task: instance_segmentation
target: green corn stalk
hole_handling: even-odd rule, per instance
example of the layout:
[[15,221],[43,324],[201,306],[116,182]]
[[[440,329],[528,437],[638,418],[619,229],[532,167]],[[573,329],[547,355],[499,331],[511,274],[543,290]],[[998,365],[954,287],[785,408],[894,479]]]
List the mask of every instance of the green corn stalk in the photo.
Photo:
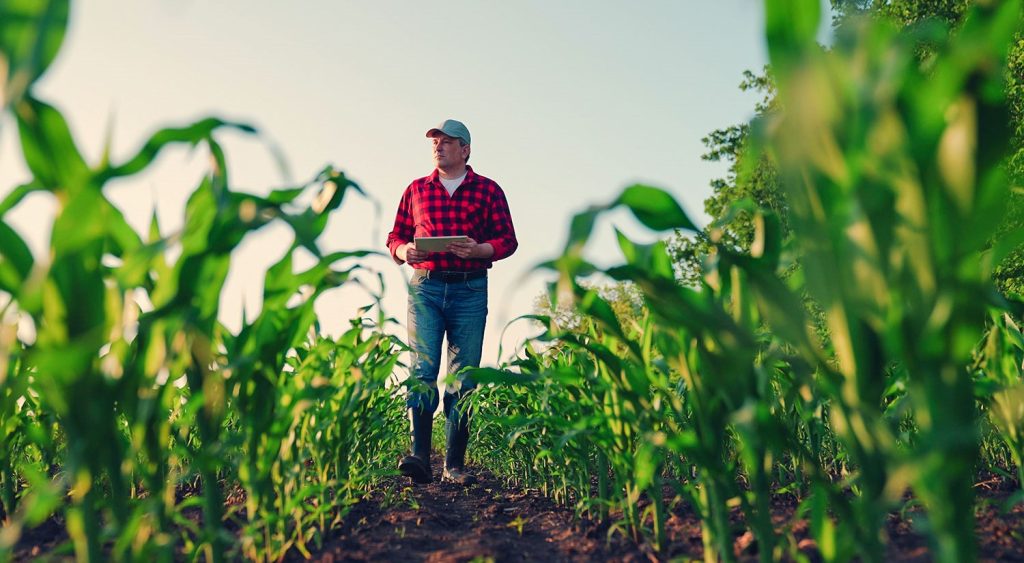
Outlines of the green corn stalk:
[[[284,507],[294,502],[288,498],[305,484],[289,482],[287,466],[292,462],[289,444],[304,405],[303,397],[296,385],[298,380],[284,370],[288,353],[303,342],[314,321],[313,305],[317,296],[325,290],[347,281],[352,270],[337,273],[329,267],[337,260],[367,253],[340,253],[328,256],[310,270],[297,274],[292,273],[292,252],[287,252],[284,258],[268,270],[265,283],[264,310],[231,341],[226,354],[231,360],[227,367],[231,373],[229,393],[234,398],[231,407],[239,413],[245,459],[240,468],[239,477],[247,493],[246,507],[250,530],[262,530],[271,543],[261,546],[260,533],[252,532],[256,552],[246,555],[271,558],[284,554],[282,550],[291,541],[290,520],[278,518],[279,514],[287,514]],[[287,307],[287,303],[303,286],[312,288],[312,294],[297,307]]]
[[5,525],[10,525],[17,506],[17,497],[19,490],[18,475],[16,468],[17,459],[24,455],[19,444],[23,437],[24,426],[28,421],[22,406],[18,402],[25,396],[28,386],[28,375],[21,370],[20,347],[16,339],[16,325],[0,324],[0,451],[5,452],[0,462],[0,507],[3,511],[3,521]]
[[[980,258],[1010,192],[1001,164],[1009,137],[1002,75],[1008,46],[1019,26],[1020,6],[1015,2],[974,9],[961,30],[923,70],[913,57],[915,33],[897,34],[887,23],[865,23],[854,36],[841,38],[828,54],[813,42],[819,13],[815,2],[767,1],[767,38],[783,111],[771,128],[761,128],[761,137],[778,162],[808,288],[827,315],[836,361],[837,428],[858,461],[866,556],[875,561],[882,558],[881,544],[869,532],[880,527],[885,508],[900,492],[892,432],[879,412],[888,363],[897,362],[906,370],[919,438],[907,465],[911,484],[928,509],[936,558],[945,561],[968,561],[974,558],[972,477],[978,454],[977,415],[967,368],[971,349],[981,337],[994,264]],[[1002,249],[990,256],[997,263]]]
[[[187,551],[218,562],[230,554],[221,481],[237,476],[246,488],[252,530],[261,537],[242,550],[253,558],[279,559],[292,547],[309,556],[306,544],[321,530],[336,525],[345,505],[389,469],[382,460],[397,456],[400,398],[387,385],[397,361],[398,341],[379,332],[365,338],[362,322],[337,343],[326,345],[333,376],[325,386],[322,373],[302,364],[288,366],[314,320],[313,303],[320,292],[348,280],[353,269],[335,271],[331,265],[343,258],[362,258],[367,252],[343,253],[322,257],[316,242],[346,192],[361,189],[329,166],[307,185],[279,190],[262,197],[231,191],[224,154],[212,133],[225,126],[252,133],[252,128],[211,119],[156,132],[129,160],[113,164],[106,153],[97,166],[85,163],[59,111],[32,95],[31,84],[56,56],[66,28],[68,2],[7,2],[0,6],[0,74],[4,95],[2,110],[14,110],[32,182],[16,188],[0,205],[0,218],[33,191],[49,191],[58,201],[49,264],[36,265],[23,241],[0,221],[0,292],[11,298],[5,309],[29,314],[38,330],[36,342],[23,348],[5,323],[0,341],[4,457],[0,490],[5,516],[31,526],[55,508],[32,471],[23,517],[18,517],[18,464],[26,463],[25,443],[38,442],[53,419],[67,442],[58,451],[71,501],[65,511],[77,558],[96,561],[108,553],[117,559],[172,559],[175,527],[184,526]],[[189,198],[183,232],[162,236],[155,217],[145,244],[102,192],[107,182],[144,171],[166,145],[205,143],[213,157],[213,170]],[[295,246],[268,274],[262,314],[238,335],[229,334],[216,320],[231,253],[248,234],[274,221],[283,221],[295,233]],[[198,474],[202,489],[202,532],[182,517],[175,495],[179,476]],[[320,259],[312,269],[293,275],[291,256],[300,245]],[[295,201],[312,184],[321,191],[309,208],[294,213]],[[315,289],[299,307],[287,307],[287,301],[305,285]],[[132,296],[141,289],[154,307],[143,312]],[[179,244],[182,252],[174,264],[166,263],[166,251]],[[136,498],[137,478],[147,491],[146,499]],[[124,331],[138,317],[135,336]],[[241,459],[225,454],[241,445]]]
[[56,57],[65,36],[70,8],[69,0],[32,1],[28,0],[9,0],[0,5],[0,91],[3,95],[0,105],[0,113],[17,104],[30,90],[31,86],[46,70]]
[[[594,208],[574,218],[566,251],[561,258],[544,266],[562,272],[561,286],[571,290],[581,313],[594,319],[601,329],[582,338],[573,334],[560,337],[570,348],[594,357],[597,365],[587,389],[592,398],[583,404],[603,405],[592,416],[612,439],[603,447],[618,489],[624,491],[620,502],[628,528],[636,539],[641,528],[640,516],[633,508],[642,491],[652,500],[655,547],[664,548],[664,510],[661,488],[662,461],[668,452],[695,457],[701,473],[706,520],[707,558],[732,557],[727,500],[736,496],[737,486],[730,476],[735,463],[727,435],[733,416],[748,396],[756,398],[754,365],[755,346],[751,332],[735,322],[751,322],[742,312],[749,307],[740,296],[719,298],[713,291],[700,295],[676,286],[663,244],[646,247],[636,245],[620,234],[620,243],[628,264],[607,271],[613,278],[637,282],[654,313],[637,332],[639,341],[627,336],[608,306],[595,292],[585,290],[574,282],[575,277],[595,270],[579,256],[597,215],[620,204],[630,208],[641,221],[656,229],[693,226],[675,202],[664,192],[643,186],[629,188],[609,206]],[[667,368],[673,368],[685,381],[688,408],[694,409],[692,417],[685,412]],[[759,529],[767,558],[772,553],[775,532],[763,517]],[[682,434],[700,439],[680,439],[680,420],[692,420],[697,431]],[[763,494],[758,509],[765,509],[768,495]],[[767,486],[762,472],[759,487]],[[751,466],[765,471],[763,463]]]
[[[187,127],[158,131],[131,159],[114,165],[106,158],[95,168],[84,163],[61,115],[54,108],[32,97],[29,86],[55,55],[62,36],[68,3],[53,2],[37,14],[29,4],[6,3],[0,29],[0,51],[8,71],[5,106],[15,109],[24,156],[34,180],[14,190],[1,205],[5,213],[33,191],[48,190],[57,197],[59,212],[54,224],[52,258],[43,275],[28,276],[34,264],[26,247],[5,224],[0,232],[4,242],[0,273],[0,289],[12,296],[38,327],[38,341],[26,351],[25,363],[35,375],[45,408],[55,413],[67,440],[66,469],[73,504],[67,509],[69,530],[80,559],[98,560],[106,533],[99,525],[110,517],[117,553],[124,554],[147,511],[155,513],[157,533],[166,535],[170,527],[174,485],[168,452],[170,428],[166,422],[178,394],[169,383],[155,384],[160,370],[186,375],[189,391],[202,405],[189,420],[196,422],[199,449],[187,455],[203,477],[207,556],[219,561],[225,549],[221,527],[223,505],[217,485],[222,467],[220,437],[226,407],[223,377],[209,368],[217,363],[214,350],[220,340],[216,318],[220,291],[227,273],[230,253],[248,232],[279,218],[294,227],[297,243],[317,253],[315,241],[351,183],[327,168],[316,181],[331,190],[318,207],[293,216],[281,210],[301,193],[301,188],[277,191],[266,199],[230,192],[223,153],[210,134],[223,126],[252,130],[210,118]],[[183,253],[173,268],[162,261],[169,240],[159,238],[158,227],[145,245],[101,192],[106,182],[143,171],[168,144],[206,141],[214,156],[216,168],[189,200],[184,231],[179,237]],[[134,306],[124,298],[139,287],[147,291],[156,309],[140,318],[141,334],[130,342],[122,333],[123,314]],[[133,466],[138,468],[154,501],[134,517],[129,482]],[[122,266],[112,269],[103,264],[105,255],[122,259]],[[13,493],[11,471],[5,471],[5,491]],[[127,419],[130,436],[118,428],[121,416]],[[127,465],[136,448],[143,456]],[[12,494],[6,494],[5,505],[13,510]],[[5,363],[16,356],[5,346]]]
[[[705,559],[732,559],[728,501],[739,493],[734,478],[736,461],[728,438],[733,416],[749,397],[755,396],[752,368],[757,347],[751,333],[736,322],[733,313],[745,309],[738,296],[730,297],[731,287],[725,286],[721,295],[710,289],[699,294],[675,285],[663,243],[647,246],[637,245],[620,235],[620,245],[627,260],[625,265],[607,270],[612,278],[637,282],[652,313],[653,324],[648,330],[668,365],[682,377],[688,407],[693,413],[676,412],[676,418],[689,420],[693,434],[676,427],[665,443],[675,453],[691,459],[696,464],[700,482],[698,499],[705,522]],[[622,205],[630,209],[639,220],[655,230],[676,227],[692,228],[692,224],[675,202],[663,192],[642,186],[634,186],[625,190],[609,207]],[[774,542],[774,532],[770,530],[762,540],[768,554]],[[668,387],[667,380],[657,382],[663,389]]]
[[1018,326],[1007,312],[992,311],[991,322],[974,364],[975,370],[983,375],[983,382],[993,386],[994,390],[985,390],[988,399],[987,413],[1000,438],[1009,451],[1012,462],[1017,470],[1018,483],[1024,489],[1024,370],[1024,339]]
[[[780,163],[797,237],[784,244],[772,216],[755,210],[760,241],[749,256],[720,245],[709,259],[707,284],[695,291],[677,286],[663,247],[637,245],[619,236],[626,263],[604,271],[614,279],[637,282],[653,315],[642,339],[625,335],[598,295],[579,286],[575,280],[598,270],[582,259],[582,250],[600,213],[621,204],[652,229],[695,228],[671,197],[650,187],[632,187],[607,206],[597,206],[573,218],[565,253],[542,267],[560,272],[559,293],[573,296],[578,311],[594,323],[581,333],[559,334],[549,317],[546,341],[556,340],[545,354],[531,354],[510,366],[521,373],[478,371],[481,382],[497,384],[476,396],[484,406],[500,407],[505,416],[485,429],[495,447],[506,440],[517,458],[535,459],[522,472],[560,498],[590,488],[551,461],[559,454],[576,453],[578,466],[599,468],[599,504],[622,508],[625,528],[637,538],[641,518],[629,509],[644,489],[654,502],[655,542],[660,544],[658,491],[661,459],[673,459],[682,475],[690,467],[698,476],[691,498],[703,515],[706,559],[732,558],[729,506],[737,497],[757,537],[762,560],[780,556],[769,514],[773,475],[798,480],[824,557],[843,561],[856,553],[871,561],[884,557],[883,520],[909,483],[928,507],[937,557],[946,561],[973,558],[971,472],[978,455],[977,416],[968,366],[991,300],[991,266],[1020,242],[1020,235],[999,241],[985,253],[1007,185],[998,166],[1006,138],[1001,112],[1000,60],[1020,14],[1014,2],[969,19],[964,31],[923,72],[914,60],[914,34],[898,38],[883,24],[870,24],[826,54],[812,43],[818,20],[817,5],[768,1],[768,34],[783,103],[771,129],[755,123],[756,143],[747,151],[759,159],[766,150]],[[1012,388],[1004,385],[986,403],[1002,433],[1012,438],[1018,422]],[[808,310],[806,293],[820,306],[828,330],[823,340]],[[998,351],[986,355],[1015,368],[1012,352]],[[741,491],[732,475],[742,467],[750,491]],[[666,397],[671,408],[650,409],[656,397]],[[529,413],[557,406],[562,417]],[[785,252],[800,263],[794,270],[780,260]],[[652,352],[633,349],[638,341],[653,342]],[[548,433],[562,434],[561,443],[552,444]],[[615,486],[601,485],[609,473]]]

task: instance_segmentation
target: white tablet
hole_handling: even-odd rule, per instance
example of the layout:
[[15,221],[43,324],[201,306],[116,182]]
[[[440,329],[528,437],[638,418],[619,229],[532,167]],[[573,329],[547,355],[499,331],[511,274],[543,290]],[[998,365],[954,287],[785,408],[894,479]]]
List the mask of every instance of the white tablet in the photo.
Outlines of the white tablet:
[[417,250],[423,250],[431,252],[443,252],[447,251],[447,245],[454,242],[464,242],[468,241],[468,237],[464,235],[458,236],[417,237],[413,239]]

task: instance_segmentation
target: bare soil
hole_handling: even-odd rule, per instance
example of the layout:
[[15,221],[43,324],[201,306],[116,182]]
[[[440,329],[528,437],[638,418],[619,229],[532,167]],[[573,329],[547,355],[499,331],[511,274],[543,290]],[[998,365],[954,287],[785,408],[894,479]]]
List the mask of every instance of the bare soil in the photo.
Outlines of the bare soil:
[[627,560],[642,550],[619,545],[607,545],[602,534],[588,533],[575,523],[572,511],[557,505],[534,490],[517,490],[508,488],[488,471],[472,468],[479,481],[467,487],[439,481],[436,470],[434,483],[413,486],[405,479],[394,478],[355,506],[346,518],[346,524],[333,535],[314,559],[322,562],[357,561],[449,562],[454,561],[582,561]]
[[[328,533],[323,549],[313,554],[314,561],[507,562],[530,561],[616,561],[634,563],[646,561],[703,560],[700,520],[683,502],[673,505],[666,523],[669,545],[658,555],[650,545],[627,538],[608,521],[576,519],[572,510],[556,504],[536,491],[510,487],[485,469],[471,468],[480,481],[468,487],[436,481],[426,485],[413,485],[400,478],[390,478],[351,509],[340,528]],[[1024,503],[1007,506],[1020,489],[1014,480],[988,477],[977,484],[976,533],[980,561],[1024,561]],[[886,559],[892,561],[928,562],[932,560],[925,535],[919,529],[923,520],[922,512],[916,509],[890,515],[886,530],[889,537]],[[70,554],[68,542],[62,519],[54,518],[31,530],[25,530],[14,551],[14,561],[65,559]],[[793,544],[784,546],[785,560],[799,554],[811,561],[822,560],[805,521],[794,517],[799,503],[792,495],[773,498],[773,521],[780,532],[787,530]],[[758,544],[751,534],[743,531],[740,512],[732,514],[738,531],[734,541],[734,552],[741,561],[758,561]],[[293,552],[290,560],[301,560],[300,554]]]
[[[396,477],[355,506],[341,529],[332,534],[321,551],[314,554],[313,560],[327,562],[409,561],[420,562],[618,561],[632,563],[647,561],[704,560],[699,517],[684,505],[676,504],[666,521],[668,547],[658,555],[649,544],[634,542],[617,532],[609,533],[610,523],[576,519],[571,509],[556,504],[535,491],[510,488],[486,470],[473,468],[480,482],[468,487],[435,481],[426,485],[413,485]],[[993,481],[978,484],[977,532],[980,561],[1024,561],[1024,504],[1019,503],[1004,513],[1005,502],[1019,489],[1013,481]],[[886,525],[889,538],[886,559],[891,561],[932,562],[926,536],[915,527],[920,525],[921,511],[909,511],[903,515],[893,514]],[[791,496],[781,496],[773,500],[773,520],[780,531],[788,527],[795,544],[784,546],[785,560],[797,553],[811,561],[822,561],[806,521],[794,518],[799,503]],[[734,540],[734,554],[742,561],[758,561],[757,543],[749,532],[739,532]],[[740,530],[741,514],[737,511],[732,517]]]

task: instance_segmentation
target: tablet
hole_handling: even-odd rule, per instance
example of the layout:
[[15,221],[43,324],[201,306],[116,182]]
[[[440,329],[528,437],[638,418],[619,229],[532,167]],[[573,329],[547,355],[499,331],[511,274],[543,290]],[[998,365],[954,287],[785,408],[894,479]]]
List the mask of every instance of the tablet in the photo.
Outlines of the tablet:
[[417,250],[423,250],[431,252],[445,252],[447,245],[453,242],[464,242],[468,241],[468,237],[464,235],[458,236],[417,237],[413,239]]

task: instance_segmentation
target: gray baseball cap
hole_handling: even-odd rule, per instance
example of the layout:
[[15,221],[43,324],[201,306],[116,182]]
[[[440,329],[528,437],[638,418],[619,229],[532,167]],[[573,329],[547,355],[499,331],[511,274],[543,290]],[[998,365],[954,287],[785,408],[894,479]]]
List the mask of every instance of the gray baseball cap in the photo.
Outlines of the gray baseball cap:
[[452,119],[447,119],[438,126],[427,131],[426,137],[432,137],[437,135],[438,133],[463,140],[467,145],[471,143],[471,138],[467,127],[459,121]]

